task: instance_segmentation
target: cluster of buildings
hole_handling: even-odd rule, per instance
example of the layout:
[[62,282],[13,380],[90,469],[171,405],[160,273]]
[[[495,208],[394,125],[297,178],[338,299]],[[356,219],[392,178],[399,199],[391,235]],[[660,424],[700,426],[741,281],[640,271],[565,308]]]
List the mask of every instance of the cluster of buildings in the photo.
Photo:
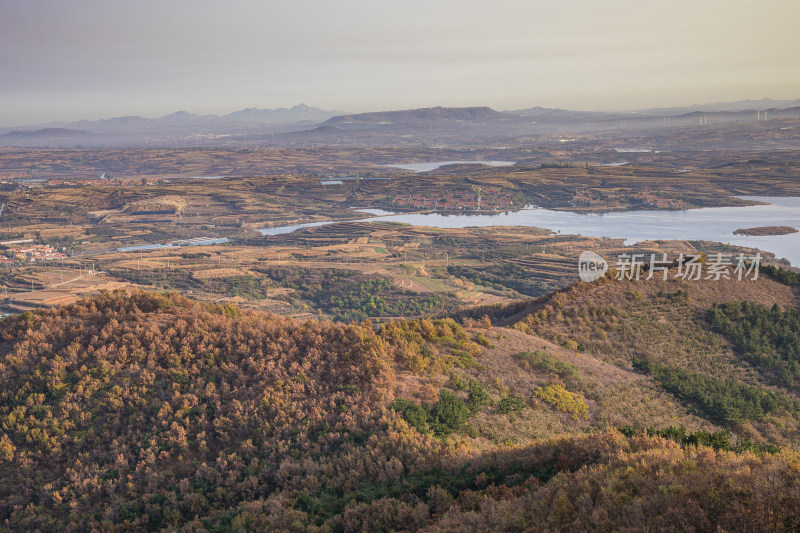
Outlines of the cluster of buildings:
[[[66,258],[67,255],[57,251],[48,245],[32,244],[25,244],[20,246],[8,247],[6,249],[7,255],[0,257],[0,264],[8,264],[16,260],[33,262],[54,260]],[[8,257],[9,254],[13,257]]]
[[447,193],[442,195],[428,196],[420,194],[410,195],[399,195],[394,198],[393,205],[397,207],[405,207],[417,209],[427,209],[449,211],[464,211],[477,210],[496,211],[508,209],[513,207],[512,194],[507,191],[488,189],[477,193]]

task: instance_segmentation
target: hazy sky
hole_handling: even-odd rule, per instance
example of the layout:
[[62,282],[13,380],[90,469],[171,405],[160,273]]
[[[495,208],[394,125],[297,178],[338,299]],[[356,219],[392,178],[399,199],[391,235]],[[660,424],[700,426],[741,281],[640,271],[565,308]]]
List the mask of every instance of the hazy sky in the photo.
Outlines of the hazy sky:
[[92,119],[124,115],[161,116],[178,110],[222,114],[246,107],[287,107],[300,103],[355,112],[418,107],[488,105],[498,110],[537,106],[603,110],[668,106],[767,97],[779,99],[800,98],[800,0],[520,0],[516,1],[440,0],[251,0],[0,0],[0,125],[19,125],[53,120]]

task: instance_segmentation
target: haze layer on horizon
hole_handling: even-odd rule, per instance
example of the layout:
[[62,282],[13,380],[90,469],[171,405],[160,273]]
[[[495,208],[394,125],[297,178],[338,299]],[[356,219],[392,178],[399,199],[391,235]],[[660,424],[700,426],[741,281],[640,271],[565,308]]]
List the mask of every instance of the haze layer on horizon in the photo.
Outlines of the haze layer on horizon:
[[490,106],[496,109],[516,109],[536,106],[592,110],[626,110],[767,97],[779,99],[798,98],[800,79],[798,67],[800,3],[790,0],[675,0],[671,2],[567,0],[558,2],[452,0],[389,2],[354,0],[269,1],[153,0],[39,0],[32,2],[0,0],[0,126],[129,115],[159,116],[179,110],[220,114],[246,107],[288,107],[301,102],[324,108],[355,112],[435,106]]

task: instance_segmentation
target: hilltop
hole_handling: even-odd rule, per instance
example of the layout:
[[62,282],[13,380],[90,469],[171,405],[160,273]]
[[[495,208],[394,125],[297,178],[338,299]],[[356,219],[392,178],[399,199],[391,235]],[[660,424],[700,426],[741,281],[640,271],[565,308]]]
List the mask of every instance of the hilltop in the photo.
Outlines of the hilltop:
[[[781,283],[765,276],[752,283],[620,282],[604,279],[567,288],[527,303],[485,309],[487,318],[402,320],[381,325],[294,320],[225,305],[198,303],[173,294],[107,292],[66,307],[25,313],[0,321],[0,515],[10,529],[97,528],[107,529],[284,530],[348,531],[397,529],[439,531],[494,529],[661,528],[677,523],[704,530],[784,529],[798,511],[795,472],[798,421],[797,392],[765,365],[742,353],[712,308],[744,321],[752,313],[766,313],[770,320],[791,320],[799,301],[791,275]],[[675,374],[688,384],[705,383],[704,396],[674,385]],[[739,391],[756,403],[725,403],[731,391]],[[738,307],[739,318],[730,306],[743,299],[756,307]]]
[[402,124],[411,125],[436,121],[460,121],[483,122],[512,119],[512,116],[494,110],[488,107],[469,107],[461,108],[439,107],[406,110],[374,112],[337,116],[327,120],[323,125],[342,126],[351,126],[359,124]]

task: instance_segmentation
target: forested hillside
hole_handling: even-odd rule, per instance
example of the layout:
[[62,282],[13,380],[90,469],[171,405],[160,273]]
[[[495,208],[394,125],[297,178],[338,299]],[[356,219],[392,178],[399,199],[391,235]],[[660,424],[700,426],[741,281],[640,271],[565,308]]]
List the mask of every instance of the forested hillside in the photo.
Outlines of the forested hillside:
[[[228,306],[199,303],[174,294],[108,292],[66,307],[5,318],[0,323],[0,528],[11,531],[170,530],[203,531],[253,531],[678,530],[719,531],[793,530],[800,526],[800,457],[787,430],[768,430],[780,422],[797,425],[794,391],[784,388],[763,389],[778,398],[752,421],[718,417],[668,383],[688,372],[717,379],[706,371],[641,351],[639,367],[603,361],[589,353],[613,342],[620,330],[610,327],[601,343],[573,328],[561,340],[549,334],[583,292],[566,295],[549,317],[527,318],[517,330],[491,326],[488,320],[423,319],[385,324],[298,321]],[[702,314],[697,325],[722,343],[729,342],[712,328],[730,327]],[[764,384],[740,376],[743,386],[758,388],[773,382],[768,372]],[[615,284],[596,283],[585,291],[619,290]],[[747,320],[723,307],[729,321]],[[768,361],[794,360],[776,355]]]

